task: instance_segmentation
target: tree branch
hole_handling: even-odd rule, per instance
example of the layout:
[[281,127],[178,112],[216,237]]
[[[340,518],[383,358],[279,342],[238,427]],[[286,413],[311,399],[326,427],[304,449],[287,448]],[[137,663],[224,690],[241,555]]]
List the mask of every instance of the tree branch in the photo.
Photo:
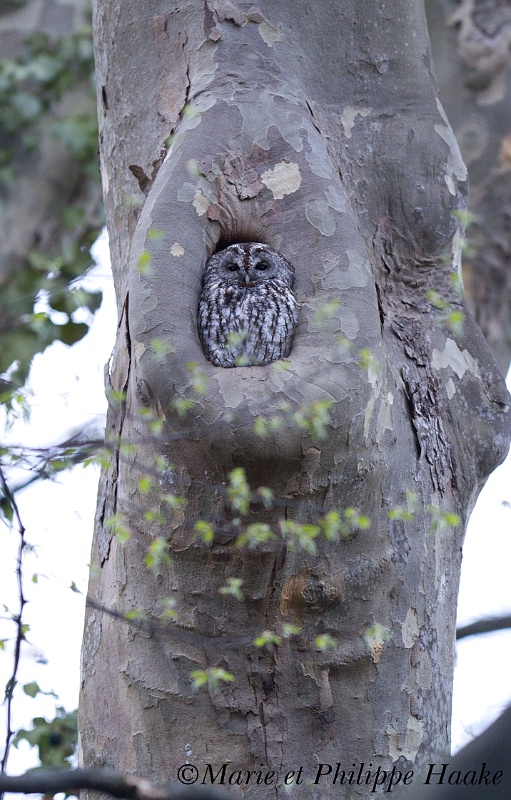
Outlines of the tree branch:
[[50,769],[33,771],[17,776],[0,775],[0,792],[53,794],[64,791],[86,789],[104,792],[113,797],[131,800],[232,800],[231,794],[210,786],[183,786],[178,784],[162,787],[136,776],[126,776],[119,772],[108,769],[80,768],[76,769]]
[[456,634],[456,641],[469,636],[487,633],[511,628],[511,615],[500,617],[491,617],[479,620],[475,622],[457,629]]

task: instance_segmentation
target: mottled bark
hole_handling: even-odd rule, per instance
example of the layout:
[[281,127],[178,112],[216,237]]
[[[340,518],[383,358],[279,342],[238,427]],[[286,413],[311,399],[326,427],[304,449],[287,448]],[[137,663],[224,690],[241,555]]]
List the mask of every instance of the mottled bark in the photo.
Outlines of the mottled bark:
[[[110,765],[160,780],[174,778],[181,763],[196,764],[202,780],[206,767],[277,772],[280,786],[253,786],[252,797],[285,796],[284,773],[303,767],[303,783],[293,789],[298,796],[339,796],[328,780],[311,788],[318,762],[414,768],[448,748],[456,598],[464,524],[482,483],[506,452],[509,438],[508,395],[481,333],[468,315],[456,336],[448,325],[451,312],[466,309],[452,277],[458,271],[461,233],[456,213],[466,202],[466,169],[435,90],[422,3],[405,0],[277,4],[237,5],[222,1],[142,4],[102,1],[95,8],[102,170],[121,323],[110,379],[113,389],[126,391],[126,401],[109,412],[113,431],[138,444],[133,454],[120,450],[114,466],[102,475],[90,590],[94,602],[123,612],[137,607],[156,617],[164,598],[174,598],[180,619],[163,633],[142,625],[136,630],[95,609],[89,609],[84,640],[81,738],[84,764]],[[196,330],[196,312],[204,263],[217,246],[235,240],[263,240],[294,264],[300,317],[293,350],[282,367],[215,368],[204,359]],[[279,537],[251,550],[238,550],[222,486],[233,467],[243,466],[253,488],[268,485],[284,505],[268,511],[253,504],[248,520],[275,523],[283,517],[311,523],[327,511],[355,507],[371,517],[371,527],[344,541],[319,543],[317,555],[287,547]],[[137,483],[158,454],[168,459],[159,486],[186,495],[187,506],[163,525],[173,562],[151,573],[143,567],[148,545],[163,527],[142,517],[154,498]],[[332,402],[327,438],[318,440],[287,416],[267,439],[254,433],[254,419],[278,414],[282,401],[298,407],[321,399]],[[218,666],[235,674],[235,682],[215,691],[192,692],[190,671]],[[281,632],[286,622],[300,626],[300,633],[270,651],[254,647],[253,638],[265,629]],[[111,512],[124,512],[132,536],[127,543],[112,538],[107,522]],[[161,440],[149,443],[139,410],[146,408],[165,423]],[[213,521],[217,534],[211,545],[198,542],[192,528],[197,517]],[[243,578],[244,601],[217,593],[229,576]],[[407,492],[415,493],[417,509],[410,519],[389,519],[388,511],[407,504]],[[206,393],[194,395],[189,362],[197,363],[209,380]],[[455,512],[463,520],[459,528],[430,524],[438,512]],[[320,653],[314,639],[325,632],[336,639],[336,648]],[[196,400],[186,417],[178,416],[175,399]],[[130,198],[138,191],[135,175],[144,190],[137,213]],[[327,305],[334,315],[323,325],[316,313]],[[162,164],[161,149],[170,133],[174,139]],[[140,269],[140,256],[150,252],[150,268]],[[345,787],[343,797],[355,796],[358,789]],[[173,347],[155,348],[154,338]]]
[[470,307],[488,342],[501,370],[506,374],[511,361],[511,272],[509,265],[511,254],[511,75],[510,71],[511,11],[509,4],[498,0],[427,0],[428,21],[432,44],[433,58],[440,94],[469,172],[470,190],[470,210],[475,216],[467,231],[468,250],[462,259],[465,291]]

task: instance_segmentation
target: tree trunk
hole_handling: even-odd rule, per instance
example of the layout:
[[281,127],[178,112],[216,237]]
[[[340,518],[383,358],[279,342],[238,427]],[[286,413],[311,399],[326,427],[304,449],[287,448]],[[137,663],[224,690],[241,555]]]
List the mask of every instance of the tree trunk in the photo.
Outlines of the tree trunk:
[[474,215],[467,232],[469,248],[463,258],[463,272],[466,294],[470,309],[481,328],[501,370],[506,374],[511,361],[511,272],[509,268],[511,249],[511,83],[509,48],[511,37],[511,10],[508,4],[499,1],[465,0],[460,3],[449,0],[430,0],[426,3],[435,69],[439,84],[439,91],[468,169],[471,189],[470,211]]
[[[479,330],[467,313],[456,282],[462,233],[457,212],[466,204],[466,169],[435,90],[422,2],[307,3],[238,5],[222,0],[143,4],[102,1],[94,9],[103,183],[121,322],[109,379],[112,390],[109,431],[134,447],[119,446],[101,481],[90,591],[84,643],[80,725],[83,763],[113,766],[163,781],[174,779],[181,764],[193,764],[207,784],[225,763],[224,783],[239,785],[238,770],[261,770],[270,785],[248,784],[253,797],[284,796],[286,773],[299,796],[339,796],[330,774],[314,785],[319,763],[366,770],[414,770],[448,750],[456,602],[464,526],[480,487],[508,450],[508,393]],[[273,365],[222,369],[204,358],[197,332],[196,313],[204,264],[213,251],[234,241],[263,241],[281,252],[294,266],[301,317],[290,358]],[[352,508],[370,517],[370,526],[301,549],[281,521],[326,525],[325,514]],[[252,489],[268,486],[279,501],[266,510],[254,495],[247,514],[238,514],[226,495],[230,471],[242,466]],[[267,523],[277,535],[253,547],[237,548],[235,535],[248,523]],[[190,672],[216,668],[232,673],[235,681],[193,691]],[[172,561],[145,568],[147,549],[164,536]],[[312,424],[323,400],[330,404],[326,436]],[[219,591],[231,576],[242,579],[243,600]],[[162,627],[154,622],[172,599],[178,622]],[[198,519],[214,528],[213,541],[199,539],[193,528]],[[149,617],[128,625],[100,608]],[[253,642],[266,629],[282,637],[263,648]],[[134,211],[135,174],[146,194]],[[131,537],[112,535],[121,514]],[[186,505],[169,510],[169,493],[186,498]],[[321,635],[331,637],[329,648],[321,649]],[[342,797],[357,796],[355,784]]]

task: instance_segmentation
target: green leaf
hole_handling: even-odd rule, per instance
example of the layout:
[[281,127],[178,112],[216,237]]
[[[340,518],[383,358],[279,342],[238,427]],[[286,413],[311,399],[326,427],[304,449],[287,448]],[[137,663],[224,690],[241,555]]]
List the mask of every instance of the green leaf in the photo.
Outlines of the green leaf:
[[336,648],[338,644],[335,638],[334,638],[328,634],[322,634],[317,636],[315,640],[315,644],[316,648],[322,652],[327,650]]
[[208,544],[212,542],[214,538],[214,533],[213,529],[211,525],[205,521],[200,520],[195,523],[194,528],[199,538],[206,544]]
[[34,698],[41,691],[39,686],[37,682],[31,682],[23,685],[23,689],[24,693],[30,697]]
[[332,402],[327,400],[320,400],[301,406],[293,415],[293,419],[299,427],[308,432],[310,436],[316,439],[326,439],[327,429],[330,423],[330,416],[329,412]]
[[141,275],[149,275],[151,270],[151,254],[148,250],[144,250],[139,254],[137,269]]
[[55,718],[49,721],[42,717],[37,717],[32,720],[32,726],[30,730],[20,729],[13,740],[16,748],[23,739],[31,745],[38,748],[39,757],[42,767],[70,767],[70,758],[75,752],[77,741],[77,711],[67,713],[64,708],[58,707]]
[[273,494],[272,490],[267,487],[260,487],[257,489],[257,493],[261,498],[263,505],[266,509],[270,509],[273,504]]
[[124,614],[125,619],[129,620],[140,621],[147,621],[147,614],[141,609],[132,609]]
[[175,611],[176,602],[175,598],[167,597],[162,602],[162,610],[159,618],[163,621],[170,620],[175,622],[179,619],[178,614],[176,610]]
[[219,593],[226,596],[231,596],[235,597],[239,601],[243,600],[243,594],[241,591],[241,587],[243,583],[243,580],[238,578],[228,577],[226,586],[220,587]]
[[282,627],[282,635],[284,639],[288,639],[299,634],[303,628],[295,624],[291,623],[284,623]]
[[142,476],[138,482],[138,486],[139,490],[143,493],[147,493],[151,489],[153,484],[152,479],[148,476]]
[[317,553],[317,547],[315,541],[321,530],[319,525],[301,524],[293,520],[279,520],[279,526],[281,534],[286,540],[291,551],[303,550],[313,555]]
[[168,552],[169,543],[163,538],[157,538],[150,543],[145,558],[145,565],[150,569],[157,570],[162,565],[167,565],[171,563],[171,559]]
[[193,680],[193,688],[196,690],[206,685],[212,692],[217,692],[222,682],[226,683],[234,681],[234,677],[232,674],[221,668],[210,668],[206,670],[197,670],[192,672],[191,676]]
[[70,321],[64,325],[59,327],[59,334],[58,338],[65,344],[69,346],[79,341],[88,333],[89,327],[83,323],[75,323]]
[[227,490],[227,495],[232,508],[244,515],[248,513],[251,497],[250,487],[247,482],[244,468],[236,468],[229,473],[229,481],[230,485]]
[[0,498],[0,516],[3,516],[8,522],[12,522],[14,514],[13,508],[8,498],[4,496]]
[[282,643],[282,637],[281,637],[273,631],[265,630],[259,636],[254,639],[254,645],[259,648],[266,647],[271,650]]
[[236,546],[240,548],[246,546],[253,550],[258,544],[263,543],[274,537],[274,535],[269,525],[265,523],[254,523],[247,526],[243,532],[238,537],[236,541]]

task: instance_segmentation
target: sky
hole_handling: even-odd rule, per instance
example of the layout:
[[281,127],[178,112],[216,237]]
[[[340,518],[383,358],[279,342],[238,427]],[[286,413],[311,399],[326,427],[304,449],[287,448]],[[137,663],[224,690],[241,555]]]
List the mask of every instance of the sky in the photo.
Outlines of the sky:
[[[58,693],[58,701],[50,694],[31,699],[18,688],[14,710],[14,727],[26,727],[36,715],[53,718],[57,705],[72,711],[78,703],[80,647],[98,477],[98,468],[80,466],[58,476],[55,482],[43,481],[21,492],[17,497],[27,539],[35,548],[25,556],[27,603],[25,615],[30,627],[20,666],[19,686],[36,680],[43,691]],[[7,435],[10,442],[21,441],[33,447],[46,446],[65,439],[70,430],[86,423],[98,426],[106,409],[103,384],[104,367],[112,351],[116,321],[114,295],[108,263],[106,234],[101,236],[93,251],[99,263],[87,281],[87,288],[101,288],[104,294],[102,307],[96,314],[89,335],[71,348],[57,342],[35,358],[29,381],[32,390],[30,426],[19,423]],[[459,602],[459,625],[485,616],[511,613],[509,566],[511,562],[511,457],[491,476],[472,515],[465,544]],[[453,705],[453,748],[457,750],[492,721],[511,699],[509,668],[511,661],[511,631],[474,637],[458,643]],[[0,523],[0,600],[16,612],[15,562],[18,537]],[[24,743],[12,749],[7,772],[15,775],[37,764],[37,754]],[[8,647],[0,656],[0,685],[4,687],[12,668],[12,653]],[[13,628],[0,609],[0,639],[13,635]],[[0,710],[0,754],[3,749],[5,723]],[[71,590],[73,582],[81,593]]]

